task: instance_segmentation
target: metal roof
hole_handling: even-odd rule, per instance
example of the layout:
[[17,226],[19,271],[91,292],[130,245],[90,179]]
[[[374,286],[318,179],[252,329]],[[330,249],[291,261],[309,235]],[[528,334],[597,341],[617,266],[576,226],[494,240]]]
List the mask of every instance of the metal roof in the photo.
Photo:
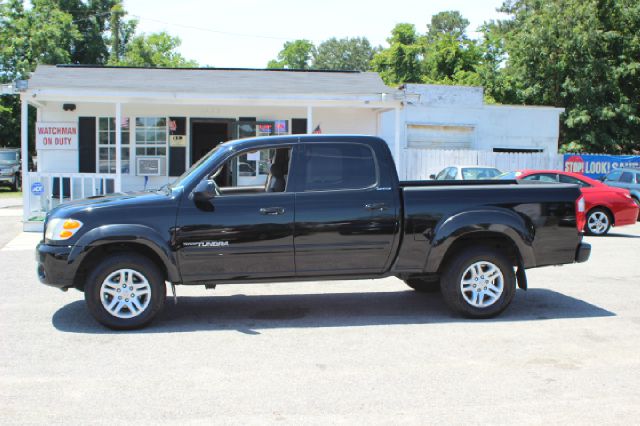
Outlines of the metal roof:
[[331,95],[370,95],[383,93],[392,94],[399,91],[384,84],[379,75],[374,72],[353,72],[239,69],[191,68],[142,68],[120,67],[76,66],[61,65],[55,66],[39,65],[29,80],[29,90],[48,89],[93,90],[105,90],[117,92],[168,92],[249,96],[280,95],[310,95],[314,94]]

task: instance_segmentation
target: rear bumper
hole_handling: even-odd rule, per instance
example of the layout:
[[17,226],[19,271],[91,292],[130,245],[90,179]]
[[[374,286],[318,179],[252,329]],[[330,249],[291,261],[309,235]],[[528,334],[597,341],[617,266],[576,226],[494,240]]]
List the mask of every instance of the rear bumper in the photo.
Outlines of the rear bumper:
[[575,262],[580,263],[586,262],[589,259],[591,251],[591,245],[587,243],[580,243],[576,251]]
[[36,248],[37,274],[41,283],[58,288],[68,288],[73,286],[75,268],[70,267],[68,259],[72,247],[68,246],[58,246],[48,245],[41,242]]

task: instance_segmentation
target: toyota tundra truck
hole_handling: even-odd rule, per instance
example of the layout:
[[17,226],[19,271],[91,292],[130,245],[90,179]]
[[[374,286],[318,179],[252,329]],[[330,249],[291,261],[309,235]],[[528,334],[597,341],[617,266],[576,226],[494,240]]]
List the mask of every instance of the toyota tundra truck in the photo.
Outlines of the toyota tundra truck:
[[[43,241],[37,246],[37,274],[42,283],[63,289],[74,288],[84,292],[87,309],[98,322],[115,330],[145,327],[164,307],[168,285],[175,291],[176,285],[203,285],[210,288],[223,284],[369,279],[395,276],[417,291],[439,290],[450,309],[469,318],[495,317],[509,306],[517,288],[527,289],[525,269],[587,261],[591,246],[583,242],[584,202],[576,185],[526,183],[513,181],[400,181],[388,145],[379,137],[350,135],[299,135],[250,138],[225,142],[204,156],[171,185],[152,191],[93,197],[60,205],[47,214]],[[241,169],[243,162],[253,167]],[[259,170],[265,173],[261,182]]]

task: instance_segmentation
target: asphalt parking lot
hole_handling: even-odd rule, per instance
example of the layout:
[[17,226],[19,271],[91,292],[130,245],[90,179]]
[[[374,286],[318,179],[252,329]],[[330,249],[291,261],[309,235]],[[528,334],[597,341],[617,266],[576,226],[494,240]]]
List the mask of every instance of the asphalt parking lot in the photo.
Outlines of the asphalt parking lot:
[[36,278],[33,246],[38,236],[21,234],[17,209],[0,208],[0,269],[3,273],[0,303],[0,424],[232,423],[358,424],[423,423],[566,424],[636,423],[640,413],[640,225],[615,229],[609,237],[587,239],[594,247],[589,263],[529,270],[529,291],[519,291],[510,309],[497,319],[481,321],[465,320],[449,314],[439,295],[416,294],[397,279],[257,285],[222,286],[213,291],[196,288],[178,288],[178,305],[169,302],[160,318],[147,329],[133,332],[112,332],[96,324],[87,313],[79,291],[62,292],[40,285]]

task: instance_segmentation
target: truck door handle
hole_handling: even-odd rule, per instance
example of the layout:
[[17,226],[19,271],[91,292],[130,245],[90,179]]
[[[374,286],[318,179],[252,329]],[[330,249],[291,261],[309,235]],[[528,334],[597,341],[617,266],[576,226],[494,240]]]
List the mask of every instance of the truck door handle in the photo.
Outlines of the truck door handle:
[[364,205],[365,209],[372,211],[383,211],[388,209],[388,207],[386,203],[369,203]]
[[265,208],[260,208],[260,214],[265,215],[281,215],[285,213],[285,209],[281,207],[269,207]]

